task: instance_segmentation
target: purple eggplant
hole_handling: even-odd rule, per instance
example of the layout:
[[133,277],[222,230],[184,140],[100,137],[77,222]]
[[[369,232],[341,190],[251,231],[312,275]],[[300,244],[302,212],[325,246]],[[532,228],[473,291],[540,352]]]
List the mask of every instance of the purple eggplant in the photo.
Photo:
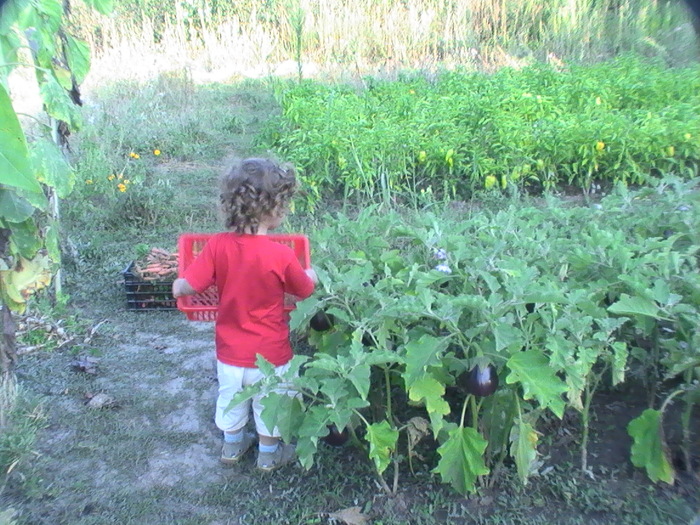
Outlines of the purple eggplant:
[[349,437],[349,431],[347,427],[346,427],[341,431],[338,430],[334,424],[328,426],[329,433],[321,439],[325,442],[330,445],[335,447],[339,447],[343,445],[348,441]]
[[310,325],[313,330],[321,332],[328,330],[334,326],[334,318],[332,315],[328,314],[321,310],[320,310],[310,319]]
[[490,364],[484,368],[477,364],[468,374],[464,386],[467,392],[479,397],[486,397],[492,395],[498,388],[499,381],[496,369],[494,365]]

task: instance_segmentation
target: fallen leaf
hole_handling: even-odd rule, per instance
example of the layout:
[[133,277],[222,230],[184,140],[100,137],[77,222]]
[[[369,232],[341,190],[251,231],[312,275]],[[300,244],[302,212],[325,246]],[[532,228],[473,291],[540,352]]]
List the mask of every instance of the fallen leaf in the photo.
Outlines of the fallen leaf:
[[367,522],[369,518],[361,512],[360,507],[357,506],[348,508],[329,514],[329,518],[340,521],[348,525],[361,525]]
[[116,401],[112,397],[108,395],[103,393],[99,393],[91,397],[91,398],[87,404],[88,407],[94,409],[108,408],[117,406]]
[[98,374],[98,368],[97,364],[99,361],[99,359],[90,357],[79,357],[70,363],[75,370],[91,374]]

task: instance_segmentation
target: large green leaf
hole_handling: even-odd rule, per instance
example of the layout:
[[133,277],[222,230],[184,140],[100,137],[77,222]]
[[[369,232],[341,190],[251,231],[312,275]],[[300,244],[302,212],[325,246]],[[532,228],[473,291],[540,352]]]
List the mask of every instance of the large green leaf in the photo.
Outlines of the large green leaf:
[[380,475],[386,469],[389,464],[398,439],[399,433],[396,429],[392,428],[387,421],[384,420],[378,423],[372,423],[367,428],[366,438],[370,444],[369,455],[373,461]]
[[628,433],[634,440],[631,450],[631,460],[634,465],[641,468],[645,468],[650,479],[655,482],[660,480],[673,485],[675,475],[674,470],[665,452],[662,434],[661,419],[661,412],[653,409],[646,409],[643,413],[628,424]]
[[513,458],[516,464],[518,475],[523,484],[527,484],[528,479],[533,471],[537,456],[537,451],[538,435],[532,425],[518,418],[515,425],[511,428],[510,441],[511,441],[510,454]]
[[443,425],[443,416],[450,414],[450,406],[443,398],[445,391],[444,385],[430,376],[426,375],[414,382],[409,391],[409,397],[412,401],[424,403],[431,420],[433,433],[436,439]]
[[[37,253],[42,246],[42,241],[38,234],[37,227],[33,219],[29,219],[21,223],[14,223],[8,224],[12,233],[11,238],[11,242],[16,248],[18,253],[23,257],[27,259],[32,259]],[[57,259],[51,259],[55,261]]]
[[[17,51],[21,45],[21,42],[15,31],[11,30],[6,34],[0,34],[0,64],[12,64],[17,63],[18,59]],[[6,66],[0,67],[0,83],[7,87],[7,78],[10,72],[15,66]]]
[[94,8],[102,14],[108,14],[112,12],[114,4],[114,0],[83,0],[86,4]]
[[630,316],[645,316],[654,318],[658,318],[659,310],[658,306],[652,300],[636,296],[632,297],[627,294],[622,294],[619,300],[608,307],[608,311],[613,314]]
[[523,386],[524,399],[535,398],[541,406],[550,408],[561,419],[565,407],[565,403],[561,396],[567,389],[566,384],[556,376],[547,359],[543,354],[535,350],[515,353],[509,360],[507,365],[511,372],[505,379],[508,384],[519,383]]
[[626,342],[618,341],[613,343],[612,344],[613,355],[612,362],[612,384],[617,385],[625,380],[626,369],[629,352]]
[[483,455],[488,443],[476,430],[470,427],[458,427],[450,430],[446,441],[437,449],[441,458],[433,472],[439,473],[443,482],[450,483],[453,488],[462,494],[475,490],[475,483],[478,476],[490,473],[484,462]]
[[47,140],[39,140],[31,145],[30,150],[32,162],[37,180],[55,189],[58,197],[63,198],[67,197],[72,191],[75,180],[74,173],[60,150],[54,143]]
[[22,17],[22,13],[30,4],[30,0],[7,0],[6,2],[0,3],[3,7],[0,7],[0,35],[6,35],[12,30],[12,26],[18,23]]
[[65,49],[68,66],[79,85],[83,82],[90,68],[90,49],[86,42],[78,39],[69,34],[65,34],[66,47]]
[[405,348],[406,352],[406,362],[405,371],[403,375],[406,386],[409,389],[416,381],[422,377],[429,366],[434,366],[439,364],[439,355],[447,346],[448,341],[444,338],[438,338],[424,333],[418,340],[413,340],[408,343]]
[[291,331],[295,331],[303,325],[308,322],[312,315],[317,311],[318,299],[315,295],[302,301],[296,303],[296,307],[290,314],[290,318],[289,327]]
[[40,87],[40,92],[45,105],[46,112],[52,117],[58,120],[66,122],[71,129],[75,130],[79,129],[82,123],[80,115],[77,110],[75,105],[53,75],[45,75],[45,78]]
[[275,392],[270,392],[262,401],[263,409],[261,415],[262,419],[270,430],[276,427],[279,431],[283,440],[289,442],[296,433],[302,421],[301,417],[302,413],[300,401],[295,397]]
[[25,190],[31,192],[38,193],[42,192],[41,186],[34,177],[29,160],[25,137],[11,103],[9,95],[4,86],[0,85],[0,184]]
[[7,222],[16,223],[22,223],[33,215],[35,208],[27,200],[23,198],[16,192],[10,189],[0,187],[0,216],[4,218]]

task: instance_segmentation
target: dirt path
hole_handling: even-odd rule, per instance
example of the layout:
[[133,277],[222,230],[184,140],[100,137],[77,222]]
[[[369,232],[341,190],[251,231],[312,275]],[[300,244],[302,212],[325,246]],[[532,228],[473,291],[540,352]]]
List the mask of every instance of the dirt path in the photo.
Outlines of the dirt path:
[[200,501],[212,487],[221,487],[248,474],[244,468],[224,469],[218,463],[219,433],[212,421],[213,402],[216,394],[212,323],[189,323],[180,312],[131,313],[121,311],[100,329],[104,333],[95,340],[93,370],[78,366],[79,356],[66,352],[25,357],[17,374],[26,387],[48,396],[44,405],[49,425],[36,446],[38,454],[33,466],[36,497],[21,511],[28,523],[46,524],[121,523],[233,523],[229,507],[224,514]]

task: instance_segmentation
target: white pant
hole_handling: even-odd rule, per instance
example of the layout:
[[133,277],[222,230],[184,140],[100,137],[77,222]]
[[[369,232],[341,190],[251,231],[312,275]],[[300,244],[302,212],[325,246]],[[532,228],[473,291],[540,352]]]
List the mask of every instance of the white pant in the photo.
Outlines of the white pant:
[[[228,409],[229,404],[236,393],[240,392],[245,387],[253,384],[264,378],[264,374],[257,368],[245,368],[225,364],[217,360],[217,374],[219,386],[215,415],[215,422],[218,428],[225,432],[234,432],[243,428],[248,422],[250,409],[252,405],[256,429],[259,434],[264,436],[281,437],[276,427],[270,431],[262,420],[261,413],[263,408],[261,402],[264,396],[256,395],[246,401]],[[296,395],[295,391],[280,385],[275,392],[292,396]],[[275,375],[281,375],[289,369],[289,363],[275,368]]]

